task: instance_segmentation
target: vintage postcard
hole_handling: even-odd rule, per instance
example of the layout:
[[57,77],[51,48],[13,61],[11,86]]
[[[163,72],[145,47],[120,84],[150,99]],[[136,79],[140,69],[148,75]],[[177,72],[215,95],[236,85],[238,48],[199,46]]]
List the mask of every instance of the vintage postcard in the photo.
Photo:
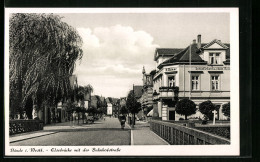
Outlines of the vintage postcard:
[[5,141],[5,156],[200,156],[223,156],[240,154],[239,119],[239,55],[238,8],[60,8],[5,8]]

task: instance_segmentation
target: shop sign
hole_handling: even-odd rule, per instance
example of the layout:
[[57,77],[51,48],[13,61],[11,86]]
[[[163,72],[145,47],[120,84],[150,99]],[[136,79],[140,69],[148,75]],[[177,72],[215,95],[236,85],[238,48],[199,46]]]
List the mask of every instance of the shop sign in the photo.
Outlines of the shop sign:
[[165,72],[175,71],[178,69],[173,67],[172,68],[168,68],[164,69],[167,71]]
[[197,71],[198,70],[230,70],[230,67],[195,67]]

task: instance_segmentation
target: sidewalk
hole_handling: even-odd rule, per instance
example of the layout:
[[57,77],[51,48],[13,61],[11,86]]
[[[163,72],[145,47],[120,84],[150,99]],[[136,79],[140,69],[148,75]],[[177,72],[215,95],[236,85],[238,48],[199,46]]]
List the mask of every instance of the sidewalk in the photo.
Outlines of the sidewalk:
[[[136,121],[136,125],[134,127],[131,131],[131,145],[170,145],[167,142],[150,130],[150,124],[148,122]],[[129,126],[127,123],[128,127],[130,127],[132,126]]]
[[[116,120],[108,119],[104,122],[105,121],[95,121],[95,124],[84,124],[80,123],[78,126],[76,122],[74,126],[73,127],[73,123],[68,122],[62,123],[57,123],[49,125],[44,126],[44,129],[40,131],[30,132],[19,134],[13,135],[9,137],[10,143],[12,143],[25,140],[54,134],[61,132],[64,132],[64,130],[71,131],[81,131],[81,130],[94,128],[101,129],[112,129],[116,128],[120,130],[120,125],[118,121]],[[130,130],[131,128],[131,145],[169,145],[169,144],[153,132],[150,129],[150,125],[148,122],[136,121],[136,124],[133,129],[126,123],[126,125]]]
[[87,128],[87,125],[84,124],[83,126],[82,121],[80,121],[79,126],[77,121],[74,125],[74,127],[72,122],[54,123],[44,126],[43,130],[36,131],[23,133],[12,135],[9,138],[10,143],[21,141],[28,139],[30,139],[44,136],[54,134],[59,132],[59,130],[66,129],[77,129]]

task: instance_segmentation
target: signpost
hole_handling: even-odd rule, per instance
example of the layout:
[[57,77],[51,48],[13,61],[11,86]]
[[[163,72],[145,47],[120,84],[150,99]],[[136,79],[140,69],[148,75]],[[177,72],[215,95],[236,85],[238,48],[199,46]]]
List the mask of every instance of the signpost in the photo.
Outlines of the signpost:
[[217,111],[215,110],[211,112],[214,114],[213,117],[213,125],[215,125],[215,118]]

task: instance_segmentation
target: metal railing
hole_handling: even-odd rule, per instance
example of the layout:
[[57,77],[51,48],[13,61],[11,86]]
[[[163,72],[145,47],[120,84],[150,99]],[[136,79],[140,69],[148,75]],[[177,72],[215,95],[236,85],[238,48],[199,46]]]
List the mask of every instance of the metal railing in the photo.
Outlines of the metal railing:
[[43,124],[45,123],[41,120],[10,120],[9,123],[9,134],[11,135],[21,133],[29,132],[34,131],[43,130]]
[[160,121],[157,121],[153,120],[151,121],[150,122],[150,129],[155,133],[172,145],[215,145],[230,144],[230,140],[227,139],[216,135],[198,130],[193,128],[189,128],[189,127],[177,124]]

